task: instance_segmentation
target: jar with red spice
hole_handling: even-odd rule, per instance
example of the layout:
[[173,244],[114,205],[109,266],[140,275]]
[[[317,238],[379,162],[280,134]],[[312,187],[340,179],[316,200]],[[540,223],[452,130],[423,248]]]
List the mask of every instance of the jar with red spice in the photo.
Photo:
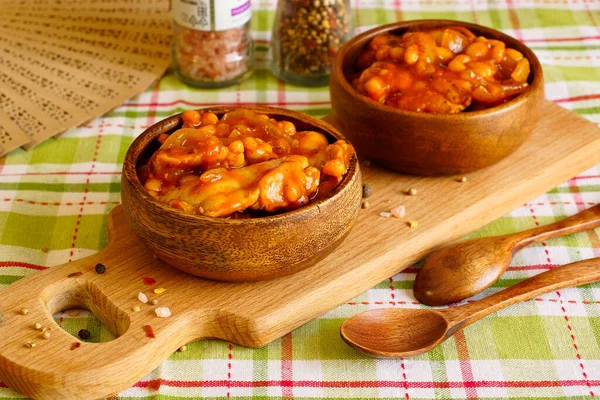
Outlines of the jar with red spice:
[[328,84],[332,63],[342,46],[353,34],[353,25],[349,0],[279,0],[277,8],[271,43],[272,60],[271,65],[272,72],[279,78],[287,82],[304,86],[323,86]]
[[249,76],[253,69],[253,50],[254,44],[250,34],[251,5],[249,0],[172,0],[171,4],[174,29],[173,52],[173,62],[175,72],[182,81],[192,86],[208,88],[215,88],[228,86],[238,83]]

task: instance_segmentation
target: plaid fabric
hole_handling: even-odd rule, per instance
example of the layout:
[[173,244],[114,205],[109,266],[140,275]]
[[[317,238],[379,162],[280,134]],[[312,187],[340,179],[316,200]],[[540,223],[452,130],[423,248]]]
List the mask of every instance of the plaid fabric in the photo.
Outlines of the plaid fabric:
[[[416,270],[412,268],[390,278],[362,295],[263,348],[252,350],[219,341],[203,341],[190,344],[185,352],[177,352],[136,385],[117,395],[121,399],[138,398],[172,399],[181,398],[402,398],[411,399],[486,398],[524,398],[531,399],[600,397],[600,283],[562,290],[507,308],[465,329],[431,352],[416,357],[394,360],[375,360],[359,354],[339,340],[339,327],[343,320],[359,312],[378,307],[419,307],[411,293]],[[279,83],[268,71],[268,50],[275,0],[254,1],[253,33],[257,43],[258,68],[253,77],[240,85],[217,91],[202,91],[183,86],[171,73],[144,93],[105,116],[27,152],[18,150],[0,161],[0,290],[30,273],[92,254],[106,245],[106,215],[119,201],[121,161],[131,140],[145,128],[166,116],[192,108],[221,104],[266,104],[291,108],[317,116],[327,115],[331,109],[327,88],[308,89]],[[600,120],[600,6],[599,0],[359,0],[351,2],[359,30],[401,19],[436,18],[467,20],[497,28],[524,41],[537,53],[545,67],[547,98],[599,124]],[[476,232],[472,236],[494,235],[512,232],[555,221],[600,202],[600,164]],[[558,265],[600,255],[600,229],[546,242],[519,252],[502,278],[479,298]],[[73,316],[66,312],[55,316],[64,329],[74,333],[85,327],[91,331],[93,341],[109,340],[112,336],[86,311]],[[20,398],[19,394],[0,383],[0,398]]]

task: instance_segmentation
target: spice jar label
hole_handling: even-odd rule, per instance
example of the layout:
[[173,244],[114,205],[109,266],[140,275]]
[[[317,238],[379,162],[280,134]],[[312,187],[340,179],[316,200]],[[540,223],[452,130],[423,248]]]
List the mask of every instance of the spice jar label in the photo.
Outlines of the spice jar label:
[[208,31],[212,30],[217,31],[226,30],[244,25],[251,17],[251,4],[250,0],[172,0],[172,16],[177,23],[190,29]]

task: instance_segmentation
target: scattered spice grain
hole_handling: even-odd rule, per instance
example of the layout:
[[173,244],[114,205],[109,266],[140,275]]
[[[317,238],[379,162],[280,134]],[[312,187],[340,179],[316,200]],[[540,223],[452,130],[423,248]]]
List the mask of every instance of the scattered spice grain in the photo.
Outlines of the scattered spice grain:
[[105,265],[101,263],[97,263],[95,267],[95,269],[96,273],[100,274],[104,274],[106,271],[106,267]]
[[142,309],[138,306],[134,306],[132,309],[133,312],[140,312],[141,310]]
[[91,334],[89,330],[85,329],[81,329],[80,331],[79,329],[78,335],[81,339],[86,340],[90,338]]
[[157,299],[153,299],[152,301],[151,299],[151,303],[152,305],[156,305],[158,304],[158,300]]
[[77,310],[73,310],[69,312],[69,316],[74,317],[78,316],[81,313]]
[[42,252],[47,253],[48,253],[49,249],[47,248],[49,247],[43,246],[41,249]]
[[397,218],[403,218],[405,215],[406,210],[404,205],[400,205],[392,209],[391,212],[392,215]]
[[69,273],[68,278],[77,277],[82,275],[82,272],[75,272],[70,274]]
[[23,315],[27,315],[29,312],[30,311],[26,308],[24,307],[20,309],[19,312],[19,313]]
[[460,182],[462,183],[467,182],[467,178],[468,177],[464,176],[460,178],[459,181]]
[[49,331],[43,331],[42,333],[42,337],[45,339],[49,339],[51,335]]
[[147,297],[144,293],[140,292],[138,294],[138,300],[143,303],[147,303],[148,302],[148,298]]
[[148,277],[146,277],[142,278],[142,279],[145,285],[151,286],[155,284],[156,282],[156,280],[152,278]]
[[371,161],[369,160],[365,160],[363,163],[364,166],[369,167],[371,165]]
[[363,199],[369,197],[372,193],[372,188],[370,184],[366,183],[362,186]]
[[155,310],[155,312],[158,317],[165,318],[171,316],[171,312],[169,308],[167,307],[157,307]]
[[71,350],[74,350],[80,347],[81,345],[81,343],[79,342],[74,342],[71,346]]
[[43,329],[42,328],[42,327],[41,323],[35,323],[34,325],[34,329],[39,330]]
[[382,217],[388,218],[391,217],[392,214],[389,212],[381,212],[379,215]]
[[369,202],[366,200],[362,200],[361,204],[361,208],[366,209],[369,207]]
[[413,187],[412,187],[408,190],[408,194],[412,196],[415,196],[417,193],[417,189]]
[[152,327],[149,325],[144,325],[144,330],[147,337],[152,338],[156,338],[156,336],[154,332]]
[[410,228],[416,228],[418,225],[418,221],[408,221],[408,224]]
[[32,348],[33,348],[37,345],[33,342],[26,342],[25,345],[25,347]]
[[158,288],[157,288],[152,291],[156,294],[161,294],[166,291],[166,289],[162,287]]
[[179,349],[180,352],[185,352],[187,350],[187,346],[186,345],[182,345]]

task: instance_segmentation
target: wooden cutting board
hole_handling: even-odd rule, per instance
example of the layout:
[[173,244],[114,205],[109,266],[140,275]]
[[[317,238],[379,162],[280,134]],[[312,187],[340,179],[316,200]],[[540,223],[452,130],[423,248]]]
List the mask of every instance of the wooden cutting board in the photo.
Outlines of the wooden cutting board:
[[[281,279],[250,283],[229,283],[204,280],[168,267],[152,257],[129,229],[122,207],[115,208],[108,217],[109,246],[95,255],[37,273],[16,282],[2,292],[0,304],[0,380],[28,396],[45,399],[74,398],[100,398],[131,386],[157,366],[181,345],[201,338],[218,338],[249,347],[261,347],[368,289],[414,263],[433,250],[494,220],[600,161],[600,130],[593,124],[547,101],[543,117],[532,137],[514,154],[497,165],[468,175],[468,181],[460,184],[455,177],[428,178],[407,176],[372,166],[363,166],[363,180],[374,188],[369,209],[362,210],[354,229],[338,249],[314,267]],[[73,307],[87,307],[120,337],[107,343],[84,343],[65,332],[52,320],[52,313]],[[157,318],[153,306],[138,301],[139,291],[159,300],[159,306],[168,306],[172,314],[169,318]],[[379,213],[402,203],[407,208],[407,219],[381,218]],[[50,338],[45,340],[33,326],[37,322],[52,329]],[[103,263],[108,268],[104,274],[94,272],[95,263]],[[144,325],[150,325],[157,338],[147,338]],[[409,196],[404,193],[410,186],[418,189],[418,196]],[[150,287],[143,282],[144,277],[155,278],[156,284]],[[408,228],[406,220],[419,221],[418,228]],[[165,293],[156,296],[151,289],[165,287]],[[25,316],[19,312],[25,306],[29,311]],[[36,343],[34,348],[27,348],[26,342]],[[133,312],[134,306],[140,306],[141,311]]]

